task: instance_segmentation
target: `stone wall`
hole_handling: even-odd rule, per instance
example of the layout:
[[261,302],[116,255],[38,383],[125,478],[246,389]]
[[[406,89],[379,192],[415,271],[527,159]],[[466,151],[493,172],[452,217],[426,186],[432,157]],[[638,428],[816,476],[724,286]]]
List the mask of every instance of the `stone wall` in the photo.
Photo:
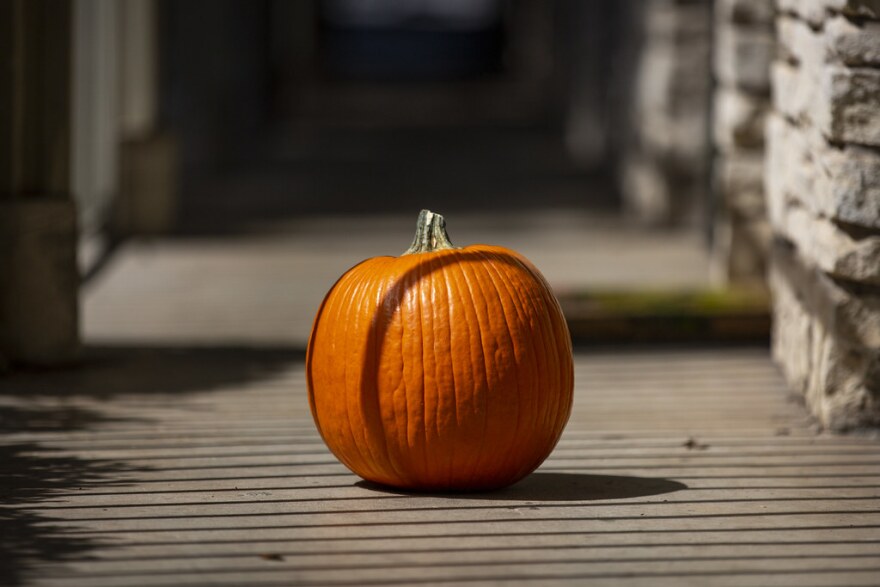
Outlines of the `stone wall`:
[[774,355],[792,386],[803,392],[809,406],[824,427],[837,431],[880,425],[880,0],[777,0],[776,29],[780,50],[770,72],[774,107],[767,124],[767,150],[765,184],[768,214],[776,240],[773,246],[770,283],[774,298]]
[[764,167],[764,123],[770,108],[770,66],[775,54],[774,11],[772,3],[766,0],[715,0],[713,70],[715,81],[712,133],[714,150],[712,178],[716,207],[716,216],[712,256],[713,281],[730,286],[764,287],[767,255],[771,238],[765,208],[763,183]]
[[678,224],[699,218],[707,185],[707,151],[710,88],[711,3],[703,0],[647,0],[638,3],[642,42],[636,66],[628,143],[624,146],[620,168],[621,187],[627,209],[636,218],[647,224],[660,225]]

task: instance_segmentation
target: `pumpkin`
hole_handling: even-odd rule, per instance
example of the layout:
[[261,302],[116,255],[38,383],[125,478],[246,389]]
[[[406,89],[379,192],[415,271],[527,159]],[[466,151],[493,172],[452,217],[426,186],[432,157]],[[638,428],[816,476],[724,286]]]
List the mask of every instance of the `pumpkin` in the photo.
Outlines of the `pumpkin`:
[[558,303],[540,272],[520,254],[500,246],[476,245],[457,248],[450,243],[442,215],[422,210],[412,246],[400,257],[374,257],[358,264],[343,275],[329,291],[316,316],[307,349],[306,368],[310,407],[317,428],[328,447],[343,464],[367,481],[412,490],[484,490],[512,484],[536,469],[555,447],[572,410],[573,368],[570,336]]

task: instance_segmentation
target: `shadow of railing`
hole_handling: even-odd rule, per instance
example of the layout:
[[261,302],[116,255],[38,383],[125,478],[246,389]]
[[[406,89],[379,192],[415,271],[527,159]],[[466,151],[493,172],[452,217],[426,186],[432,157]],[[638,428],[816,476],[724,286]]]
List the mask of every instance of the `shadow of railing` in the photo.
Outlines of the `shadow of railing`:
[[48,565],[86,560],[96,548],[113,546],[106,539],[70,524],[68,520],[47,514],[46,504],[97,488],[122,487],[137,484],[138,474],[152,470],[141,464],[133,466],[119,459],[85,458],[65,450],[66,433],[98,432],[124,424],[149,424],[151,420],[114,409],[114,398],[151,395],[155,400],[179,401],[182,394],[205,392],[272,376],[290,365],[303,362],[303,349],[283,347],[169,347],[125,344],[87,347],[79,365],[61,369],[17,371],[0,378],[0,561],[0,585],[14,587],[25,584]]
[[22,398],[55,397],[86,397],[109,400],[121,395],[136,394],[175,394],[210,391],[215,389],[268,378],[290,365],[303,362],[305,350],[296,346],[195,345],[143,345],[128,343],[107,343],[87,346],[78,365],[62,369],[18,371],[0,380],[0,397],[11,394]]
[[[25,583],[31,571],[41,564],[65,562],[84,556],[101,543],[97,540],[82,536],[71,536],[57,523],[61,520],[36,512],[39,504],[70,491],[87,490],[91,487],[113,485],[112,476],[120,472],[132,470],[121,463],[109,461],[94,461],[64,454],[60,449],[48,447],[35,440],[17,442],[9,434],[26,434],[32,438],[34,434],[82,430],[108,423],[114,420],[97,411],[78,407],[42,407],[12,404],[0,406],[0,469],[3,473],[0,483],[0,564],[0,584],[14,587]],[[0,400],[9,401],[12,394],[0,391]]]

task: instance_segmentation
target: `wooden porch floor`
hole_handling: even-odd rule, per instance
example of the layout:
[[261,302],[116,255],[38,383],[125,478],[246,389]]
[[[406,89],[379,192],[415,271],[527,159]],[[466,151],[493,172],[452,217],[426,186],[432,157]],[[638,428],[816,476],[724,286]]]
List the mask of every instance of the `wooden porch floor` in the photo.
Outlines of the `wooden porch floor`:
[[[284,300],[285,279],[274,270],[285,263],[259,247],[220,263],[196,262],[192,245],[145,258],[142,248],[125,249],[86,295],[87,359],[76,369],[11,374],[0,381],[0,529],[0,585],[142,585],[582,585],[880,585],[880,442],[869,438],[817,435],[799,403],[789,397],[764,348],[594,349],[576,353],[576,407],[560,445],[539,471],[510,489],[488,494],[408,495],[365,484],[337,463],[319,440],[307,409],[300,332],[285,339],[270,317]],[[246,315],[204,320],[205,306],[186,308],[187,292],[200,291],[206,306],[228,307],[235,288],[255,281],[265,285],[240,293],[252,303],[235,306]],[[266,333],[234,327],[235,320],[262,323]],[[211,285],[219,288],[246,268],[252,273],[210,296]],[[144,341],[133,336],[147,316],[151,318]],[[244,333],[240,340],[218,334],[218,328]]]

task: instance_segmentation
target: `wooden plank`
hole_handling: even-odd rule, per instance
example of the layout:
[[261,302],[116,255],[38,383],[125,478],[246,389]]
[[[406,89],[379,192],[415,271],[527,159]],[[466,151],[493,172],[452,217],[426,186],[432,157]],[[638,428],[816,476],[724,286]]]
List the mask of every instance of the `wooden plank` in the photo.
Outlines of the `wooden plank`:
[[[230,317],[219,330],[205,321],[217,308],[190,318],[191,304],[176,305],[199,274],[199,253],[168,267],[164,253],[151,260],[142,249],[136,259],[123,259],[124,270],[90,286],[100,291],[87,304],[94,317],[103,302],[114,304],[92,329],[112,334],[114,321],[129,316],[120,336],[158,315],[165,320],[153,333],[170,332],[172,315],[182,314],[184,334],[200,333],[215,346],[201,347],[182,336],[150,347],[106,342],[80,370],[17,374],[0,381],[0,421],[9,432],[0,438],[0,509],[11,539],[0,540],[0,584],[104,587],[112,585],[528,585],[880,585],[880,441],[866,437],[835,437],[818,433],[798,402],[792,401],[764,348],[592,349],[576,353],[576,406],[561,443],[538,472],[511,488],[487,494],[407,494],[363,484],[328,453],[313,426],[306,398],[302,353],[290,339],[257,338],[254,345],[217,346],[216,333],[239,327],[240,317]],[[230,247],[242,285],[265,279],[290,259],[265,243],[246,252]],[[269,286],[267,311],[249,292],[223,292],[262,325],[270,321],[272,305],[286,300],[290,276]],[[223,255],[212,255],[209,275],[220,284]],[[134,306],[124,309],[119,294],[133,297]]]

